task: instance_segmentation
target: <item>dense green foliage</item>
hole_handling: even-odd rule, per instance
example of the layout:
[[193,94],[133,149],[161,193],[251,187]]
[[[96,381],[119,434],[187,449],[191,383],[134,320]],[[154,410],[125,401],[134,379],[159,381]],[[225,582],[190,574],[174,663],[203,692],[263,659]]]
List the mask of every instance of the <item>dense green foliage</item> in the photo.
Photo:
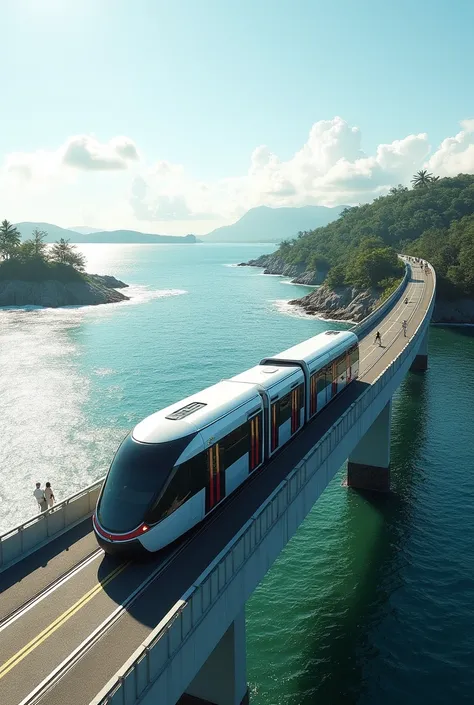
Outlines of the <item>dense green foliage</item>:
[[379,286],[385,289],[397,275],[395,252],[401,252],[425,258],[432,263],[437,272],[441,291],[446,295],[463,295],[474,296],[474,176],[462,174],[452,178],[439,179],[420,171],[413,179],[413,190],[402,186],[394,187],[387,196],[377,198],[373,203],[344,209],[339,219],[322,228],[299,234],[296,239],[282,243],[277,254],[289,264],[300,264],[310,271],[319,259],[330,264],[328,283],[332,285],[346,283],[361,286]]
[[0,226],[0,281],[12,280],[35,281],[55,280],[63,282],[85,281],[85,257],[77,251],[74,245],[70,245],[67,240],[61,239],[49,250],[44,239],[48,233],[35,229],[32,234],[32,238],[22,243],[18,230],[5,219]]

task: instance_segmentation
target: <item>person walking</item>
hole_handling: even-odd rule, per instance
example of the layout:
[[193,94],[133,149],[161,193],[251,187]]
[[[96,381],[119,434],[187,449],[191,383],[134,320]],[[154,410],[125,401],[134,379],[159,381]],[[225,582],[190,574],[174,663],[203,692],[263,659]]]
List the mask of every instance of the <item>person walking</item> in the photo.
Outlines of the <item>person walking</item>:
[[407,337],[407,321],[405,320],[403,320],[402,324],[402,328],[404,333],[404,337]]
[[44,490],[41,489],[41,483],[37,482],[36,484],[36,488],[33,493],[33,494],[36,499],[41,512],[45,511],[47,508],[47,503]]
[[377,331],[374,342],[375,345],[378,341],[379,347],[382,345],[382,340],[381,335],[379,331]]
[[54,505],[55,501],[55,498],[51,487],[51,483],[50,482],[46,482],[45,490],[44,493],[48,508],[50,508]]

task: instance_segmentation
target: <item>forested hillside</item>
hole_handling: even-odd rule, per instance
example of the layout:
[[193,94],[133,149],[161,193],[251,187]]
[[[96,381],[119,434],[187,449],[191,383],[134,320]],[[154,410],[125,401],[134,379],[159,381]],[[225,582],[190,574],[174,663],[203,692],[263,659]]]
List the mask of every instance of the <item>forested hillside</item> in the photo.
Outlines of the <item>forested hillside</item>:
[[275,255],[289,264],[302,265],[308,270],[329,270],[327,282],[331,286],[346,284],[387,287],[389,280],[397,276],[396,251],[425,258],[433,264],[437,272],[440,292],[446,297],[465,296],[474,297],[474,176],[462,174],[452,178],[439,179],[420,171],[413,179],[413,189],[402,186],[392,188],[388,195],[377,199],[372,203],[344,209],[339,219],[324,227],[301,233],[293,240],[283,242]]

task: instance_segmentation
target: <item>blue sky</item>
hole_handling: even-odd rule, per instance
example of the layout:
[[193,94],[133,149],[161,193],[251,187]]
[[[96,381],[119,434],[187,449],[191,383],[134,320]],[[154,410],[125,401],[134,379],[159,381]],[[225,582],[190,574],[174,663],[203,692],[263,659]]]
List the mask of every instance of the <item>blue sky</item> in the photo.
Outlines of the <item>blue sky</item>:
[[[131,227],[152,232],[203,232],[235,219],[254,205],[332,204],[369,200],[426,163],[444,176],[459,166],[474,171],[473,125],[474,111],[474,51],[473,47],[474,3],[462,0],[452,4],[438,0],[359,1],[246,0],[5,0],[0,5],[3,53],[0,77],[3,93],[2,128],[0,132],[0,216],[15,220],[46,220],[63,225],[89,224],[104,227]],[[399,145],[378,157],[377,147],[411,138]],[[449,137],[458,141],[439,151],[440,144]]]

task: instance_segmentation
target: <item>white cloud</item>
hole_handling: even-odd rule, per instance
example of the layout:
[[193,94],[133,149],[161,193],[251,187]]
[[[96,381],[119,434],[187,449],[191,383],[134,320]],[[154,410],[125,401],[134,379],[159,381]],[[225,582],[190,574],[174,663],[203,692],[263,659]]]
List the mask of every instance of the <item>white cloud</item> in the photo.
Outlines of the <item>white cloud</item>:
[[370,200],[400,181],[407,182],[416,169],[420,167],[430,151],[427,134],[412,135],[378,147],[375,156],[368,156],[361,150],[361,134],[359,129],[351,126],[339,116],[331,120],[319,121],[312,126],[306,144],[290,159],[284,162],[265,145],[258,146],[251,155],[249,169],[245,176],[229,178],[206,184],[191,180],[182,166],[161,162],[140,177],[141,181],[135,183],[131,204],[137,217],[149,220],[161,220],[168,216],[195,219],[202,217],[209,218],[211,213],[223,219],[235,219],[250,208],[260,205],[273,206],[332,205]]
[[56,150],[38,150],[34,152],[14,153],[8,155],[3,169],[14,177],[29,181],[35,180],[40,181],[63,178],[68,169],[83,171],[99,171],[124,170],[128,168],[130,161],[137,161],[139,157],[136,145],[129,137],[116,137],[105,143],[101,143],[94,137],[86,135],[72,136]]
[[431,157],[426,164],[426,168],[430,171],[440,176],[454,176],[460,173],[474,173],[474,119],[460,121],[462,130],[453,137],[449,137],[444,140],[438,149]]
[[[282,160],[266,145],[257,146],[249,156],[249,166],[246,174],[205,182],[192,178],[183,166],[162,160],[147,166],[130,137],[115,137],[107,142],[100,142],[94,136],[80,135],[71,137],[55,150],[9,154],[0,170],[0,193],[6,205],[15,204],[15,211],[40,209],[44,220],[55,221],[58,208],[68,205],[67,222],[82,222],[81,214],[85,206],[105,228],[127,227],[160,232],[206,232],[217,225],[234,221],[250,208],[261,205],[276,207],[285,206],[352,204],[369,201],[387,192],[391,186],[401,183],[408,184],[414,172],[424,167],[440,176],[453,175],[462,172],[474,173],[474,120],[464,120],[457,135],[446,138],[432,154],[427,134],[413,134],[386,144],[380,144],[372,155],[363,152],[361,131],[340,117],[316,122],[311,128],[305,143],[289,160]],[[33,213],[28,219],[37,219]]]
[[63,147],[61,160],[63,164],[73,168],[84,170],[108,170],[127,169],[129,160],[138,160],[138,154],[136,146],[133,141],[126,137],[117,137],[104,144],[92,137],[85,135],[71,137]]

